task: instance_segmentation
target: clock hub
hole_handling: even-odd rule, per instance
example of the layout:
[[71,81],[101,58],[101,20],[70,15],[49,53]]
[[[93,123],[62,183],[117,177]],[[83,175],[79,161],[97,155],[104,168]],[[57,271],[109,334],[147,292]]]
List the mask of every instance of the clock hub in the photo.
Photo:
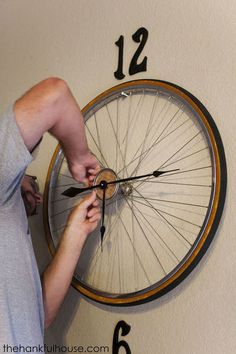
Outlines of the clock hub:
[[106,184],[109,182],[113,181],[117,179],[117,175],[116,174],[112,169],[108,168],[102,168],[98,173],[95,178],[93,184],[96,185],[100,184],[101,186],[101,188],[97,188],[96,191],[97,197],[102,200],[103,198],[103,185],[106,185],[105,190],[106,188],[105,199],[110,199],[117,194],[118,188],[118,184]]

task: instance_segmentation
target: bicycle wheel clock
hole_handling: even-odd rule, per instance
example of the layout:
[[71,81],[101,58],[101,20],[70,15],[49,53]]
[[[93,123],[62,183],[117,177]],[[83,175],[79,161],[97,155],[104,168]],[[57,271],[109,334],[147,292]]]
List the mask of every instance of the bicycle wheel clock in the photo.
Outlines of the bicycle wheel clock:
[[[226,191],[226,164],[223,146],[218,130],[212,118],[203,105],[191,94],[176,85],[162,81],[148,80],[137,80],[118,85],[101,94],[86,106],[83,111],[86,123],[87,137],[91,151],[95,154],[101,165],[101,170],[94,183],[94,188],[104,210],[102,240],[100,225],[87,239],[74,275],[73,284],[81,293],[96,301],[112,305],[134,305],[156,298],[168,292],[181,282],[197,264],[206,251],[215,233],[222,214]],[[71,177],[62,151],[58,145],[52,159],[47,178],[44,203],[46,232],[51,252],[54,253],[64,229],[69,212],[89,191]]]

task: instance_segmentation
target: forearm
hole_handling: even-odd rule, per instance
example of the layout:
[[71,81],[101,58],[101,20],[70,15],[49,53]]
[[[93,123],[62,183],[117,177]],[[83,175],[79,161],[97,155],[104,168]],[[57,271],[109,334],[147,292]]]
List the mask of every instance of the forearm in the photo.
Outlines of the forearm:
[[43,297],[45,314],[45,326],[46,328],[51,324],[55,317],[62,303],[69,288],[73,275],[76,266],[83,246],[85,240],[85,236],[78,234],[77,237],[76,243],[72,240],[69,239],[70,235],[68,234],[71,232],[66,230],[63,236],[62,240],[56,253],[53,259],[45,271],[42,278]]
[[44,273],[42,280],[45,314],[45,324],[47,328],[55,317],[60,306],[65,296],[71,282],[72,277],[82,249],[85,241],[88,235],[96,229],[99,220],[101,216],[98,202],[96,199],[96,193],[94,192],[84,198],[82,202],[73,209],[68,218],[66,227],[56,254],[54,258]]
[[68,87],[62,96],[58,105],[58,112],[55,112],[56,118],[52,127],[48,129],[51,134],[58,139],[62,146],[67,159],[71,163],[76,162],[79,155],[84,155],[88,152],[88,148],[85,131],[84,119],[80,110],[80,108],[74,98]]

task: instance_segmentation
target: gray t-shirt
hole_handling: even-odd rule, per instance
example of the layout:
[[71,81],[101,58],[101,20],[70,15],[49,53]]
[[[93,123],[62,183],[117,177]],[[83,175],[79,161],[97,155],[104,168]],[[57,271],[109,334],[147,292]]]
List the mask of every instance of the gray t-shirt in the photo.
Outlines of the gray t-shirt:
[[21,196],[20,185],[26,168],[31,161],[32,157],[25,145],[14,116],[12,105],[5,114],[0,117],[0,352],[3,352],[3,345],[18,346],[19,352],[23,352],[24,346],[43,346],[44,316],[41,284],[33,249],[24,206]]

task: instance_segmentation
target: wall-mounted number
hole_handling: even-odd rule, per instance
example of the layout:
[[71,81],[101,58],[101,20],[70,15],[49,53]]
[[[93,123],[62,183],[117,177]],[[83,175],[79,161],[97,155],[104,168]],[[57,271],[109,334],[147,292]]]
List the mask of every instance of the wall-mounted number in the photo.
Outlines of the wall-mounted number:
[[[129,67],[129,75],[133,75],[139,72],[147,71],[147,57],[145,56],[141,62],[142,63],[138,63],[139,58],[143,50],[148,38],[148,31],[145,27],[141,27],[132,35],[132,39],[137,43],[140,43],[131,60]],[[117,69],[114,73],[114,76],[119,80],[123,79],[126,75],[123,73],[123,69],[124,47],[124,37],[122,34],[117,41],[115,43],[118,47],[119,52],[118,53],[118,65]]]
[[[121,328],[121,336],[125,336],[130,332],[131,326],[129,325],[124,321],[119,321],[116,326],[114,332],[112,350],[112,354],[119,354],[121,348],[123,348],[125,350],[125,354],[131,354],[131,352],[130,348],[128,344],[125,340],[119,340],[119,333]],[[124,353],[124,351],[121,352]]]

